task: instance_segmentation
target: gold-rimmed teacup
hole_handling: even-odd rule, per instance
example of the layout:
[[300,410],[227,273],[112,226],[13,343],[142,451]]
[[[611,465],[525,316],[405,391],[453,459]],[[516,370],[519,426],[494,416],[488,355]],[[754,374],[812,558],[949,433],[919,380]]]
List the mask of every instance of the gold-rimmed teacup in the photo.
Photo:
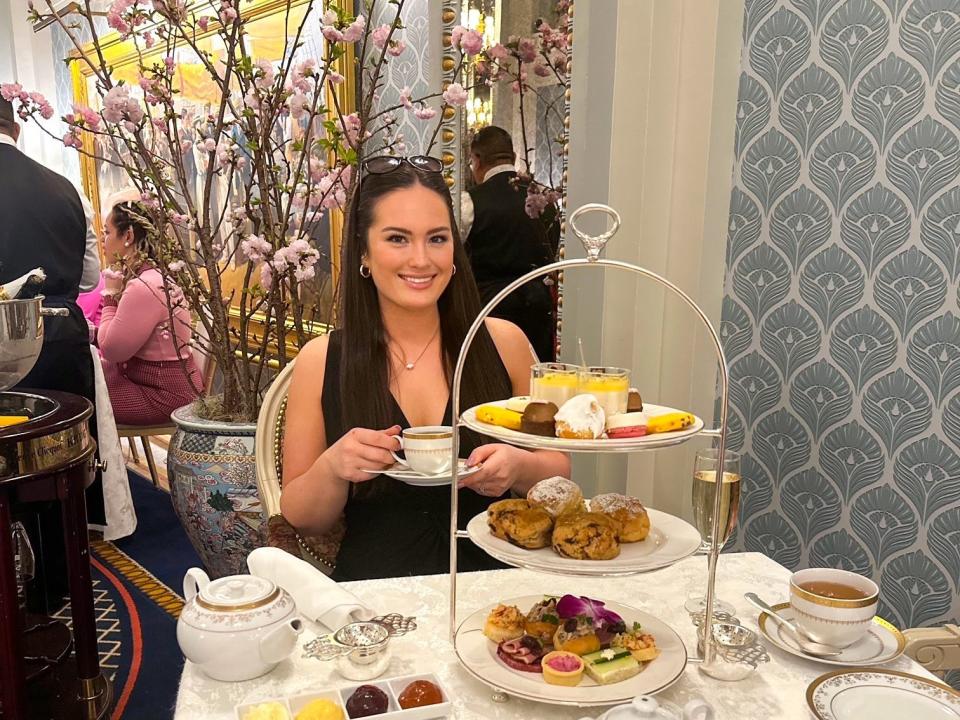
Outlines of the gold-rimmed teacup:
[[[794,622],[814,641],[839,648],[845,648],[857,642],[868,632],[876,612],[880,588],[870,579],[849,571],[830,568],[810,568],[793,573],[790,580],[790,604],[795,614]],[[839,586],[852,591],[838,594],[830,589]]]
[[451,470],[452,443],[453,431],[452,426],[418,426],[404,429],[398,439],[405,457],[401,458],[394,452],[394,458],[400,463],[423,475],[436,475]]

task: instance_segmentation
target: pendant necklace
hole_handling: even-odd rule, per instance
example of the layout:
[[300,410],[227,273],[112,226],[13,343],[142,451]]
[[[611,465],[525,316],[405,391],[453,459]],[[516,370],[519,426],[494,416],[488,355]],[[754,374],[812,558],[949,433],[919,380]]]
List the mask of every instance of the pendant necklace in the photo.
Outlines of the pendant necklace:
[[440,330],[440,326],[438,325],[436,330],[426,345],[417,357],[412,361],[408,362],[401,346],[400,349],[400,355],[391,347],[391,351],[404,367],[408,371],[412,371],[415,367],[416,363],[420,360],[436,338]]

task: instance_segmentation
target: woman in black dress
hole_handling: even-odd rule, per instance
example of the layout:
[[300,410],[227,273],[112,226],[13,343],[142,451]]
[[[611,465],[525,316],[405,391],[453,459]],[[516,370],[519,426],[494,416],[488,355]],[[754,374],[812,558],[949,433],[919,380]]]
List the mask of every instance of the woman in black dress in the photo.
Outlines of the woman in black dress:
[[[479,296],[455,223],[450,195],[435,158],[379,158],[366,161],[353,216],[354,233],[345,240],[339,308],[342,329],[307,343],[298,356],[289,393],[284,442],[282,512],[287,520],[305,534],[327,532],[345,513],[346,533],[337,558],[336,580],[351,580],[448,572],[449,565],[449,487],[414,487],[364,469],[385,469],[394,463],[389,451],[399,449],[396,437],[404,427],[451,424],[450,393],[453,368],[466,332],[480,311]],[[501,444],[484,444],[480,436],[464,432],[461,445],[470,465],[482,465],[479,471],[461,480],[459,526],[511,491],[522,495],[540,479],[570,473],[566,455],[547,451],[527,451]],[[474,341],[463,373],[461,407],[528,394],[530,366],[534,359],[526,337],[512,322],[489,318]],[[501,567],[468,542],[461,543],[460,571]]]

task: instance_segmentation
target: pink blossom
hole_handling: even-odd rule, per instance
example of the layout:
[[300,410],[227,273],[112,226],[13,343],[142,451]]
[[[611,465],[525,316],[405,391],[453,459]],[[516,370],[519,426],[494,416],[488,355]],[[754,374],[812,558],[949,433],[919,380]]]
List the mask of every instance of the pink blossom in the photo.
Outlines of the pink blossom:
[[326,167],[324,162],[317,158],[310,158],[309,163],[309,170],[310,178],[313,182],[317,182],[329,172]]
[[211,138],[204,139],[203,147],[205,151],[210,152],[214,152],[217,147],[217,143],[215,139]]
[[147,31],[142,34],[142,38],[147,49],[152,48],[155,43],[155,38],[151,32]]
[[272,287],[273,281],[273,272],[269,263],[264,263],[261,267],[260,282],[263,287],[268,290]]
[[[525,202],[525,211],[528,216],[532,218],[539,218],[544,211],[548,203],[546,196],[542,194],[534,192],[528,192]],[[534,189],[531,186],[530,190]]]
[[113,12],[112,11],[107,13],[107,20],[108,26],[114,29],[122,35],[128,35],[131,29],[129,25],[119,13]]
[[0,84],[0,94],[7,102],[12,102],[14,98],[21,97],[23,90],[22,86],[18,83],[12,83]]
[[535,44],[531,38],[521,38],[518,42],[518,54],[521,61],[526,63],[533,62],[537,56],[537,49]]
[[209,16],[203,16],[197,20],[197,25],[201,31],[205,32],[207,31],[210,19]]
[[128,120],[123,122],[123,127],[131,134],[135,132],[138,126],[133,122]]
[[437,112],[434,108],[425,105],[421,105],[421,107],[415,109],[413,113],[419,120],[429,120],[436,116]]
[[309,100],[306,95],[298,92],[291,95],[288,101],[288,104],[291,117],[299,119],[305,115],[309,104]]
[[445,102],[453,106],[464,106],[468,99],[468,91],[459,83],[451,83],[443,93],[442,96]]
[[391,26],[386,24],[382,24],[373,30],[371,34],[371,38],[373,43],[377,48],[382,49],[386,48],[387,41],[390,34]]
[[354,20],[343,32],[343,41],[352,43],[359,41],[363,36],[366,26],[366,21],[364,15],[359,15]]
[[[31,92],[27,94],[29,98],[36,105],[39,112],[44,119],[50,119],[54,113],[53,107],[40,92]],[[22,103],[23,98],[21,93],[20,99]]]
[[[173,213],[170,215],[170,219],[173,224],[179,226],[187,226],[190,221],[190,216],[186,214],[177,213]],[[172,264],[170,266],[172,269]]]
[[270,243],[261,235],[250,234],[246,240],[240,242],[240,250],[243,256],[248,260],[252,262],[258,262],[266,258],[272,247]]
[[186,265],[183,260],[176,260],[169,263],[167,267],[170,272],[177,273],[181,272],[185,269]]
[[62,139],[63,144],[67,147],[72,147],[78,149],[82,148],[82,141],[79,135],[76,134],[72,129],[64,135]]
[[387,49],[387,53],[393,57],[397,57],[403,53],[406,47],[405,41],[399,40],[391,40],[389,47]]
[[176,65],[174,57],[169,55],[164,57],[164,64],[167,72],[170,76],[174,75]]
[[154,128],[159,132],[166,133],[168,130],[166,121],[162,118],[155,118],[151,121]]
[[334,43],[343,41],[343,34],[331,25],[324,25],[321,31],[324,38],[329,42]]
[[508,58],[510,54],[508,49],[500,43],[497,43],[487,49],[487,55],[492,59],[498,61],[502,61]]
[[543,60],[538,58],[533,67],[534,74],[540,77],[549,77],[552,73],[551,69]]
[[479,32],[475,30],[466,28],[462,26],[456,26],[452,32],[451,40],[454,48],[458,48],[464,53],[471,56],[478,54],[481,50],[483,45],[483,39]]
[[275,70],[273,64],[266,60],[260,60],[255,64],[260,73],[255,73],[255,85],[262,90],[269,90],[273,85],[275,78]]
[[328,80],[331,84],[336,85],[342,83],[344,80],[344,76],[333,70],[328,71]]
[[122,271],[120,271],[111,267],[107,267],[100,270],[105,279],[110,280],[122,280],[124,276]]
[[343,118],[340,124],[341,131],[346,137],[348,141],[351,145],[355,144],[359,136],[361,122],[357,113],[351,113]]
[[103,98],[103,107],[102,116],[107,122],[118,123],[122,121],[129,97],[129,88],[125,85],[116,85],[107,92]]
[[293,69],[291,84],[294,89],[302,93],[308,93],[311,87],[308,79],[314,76],[317,63],[314,58],[309,58],[296,65]]
[[399,98],[400,102],[404,107],[408,109],[412,109],[412,104],[411,99],[412,89],[408,86],[404,86],[400,94]]
[[80,105],[75,105],[74,110],[80,117],[87,128],[95,131],[99,126],[101,122],[101,119],[98,113],[91,108]]
[[295,277],[298,282],[305,282],[315,277],[315,270],[312,264],[307,266],[295,269],[294,274]]

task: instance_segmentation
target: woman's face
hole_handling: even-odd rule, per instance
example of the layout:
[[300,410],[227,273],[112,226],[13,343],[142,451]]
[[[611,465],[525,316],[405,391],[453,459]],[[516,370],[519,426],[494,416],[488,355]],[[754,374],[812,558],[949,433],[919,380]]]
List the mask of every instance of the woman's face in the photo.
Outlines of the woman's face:
[[[111,264],[119,257],[126,258],[132,251],[133,233],[132,228],[128,228],[125,232],[120,232],[114,222],[112,211],[107,216],[103,225],[104,229],[104,252],[106,261]],[[131,243],[128,247],[125,243]]]
[[363,262],[370,268],[372,282],[376,284],[381,300],[405,309],[425,308],[436,304],[449,282],[453,272],[454,245],[448,207],[439,194],[419,184],[390,192],[379,199],[373,209],[373,218],[368,233],[367,244],[368,252]]

